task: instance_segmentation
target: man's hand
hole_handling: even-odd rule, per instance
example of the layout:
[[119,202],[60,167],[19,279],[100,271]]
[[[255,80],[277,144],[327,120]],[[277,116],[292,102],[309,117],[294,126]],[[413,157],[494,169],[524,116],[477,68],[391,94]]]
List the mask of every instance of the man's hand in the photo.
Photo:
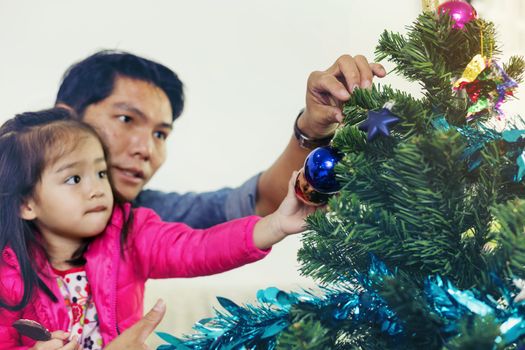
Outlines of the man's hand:
[[145,350],[149,349],[145,344],[147,337],[152,333],[163,318],[166,311],[166,307],[163,300],[159,299],[155,305],[144,317],[131,327],[125,331],[107,345],[104,349],[107,350]]
[[[349,55],[343,55],[329,68],[324,71],[318,71],[311,73],[307,81],[306,106],[302,114],[297,121],[299,130],[310,139],[321,139],[333,134],[338,125],[343,119],[341,107],[350,97],[355,87],[368,88],[372,86],[373,76],[384,77],[386,72],[382,65],[368,62],[364,56],[360,55],[353,57]],[[260,176],[257,190],[256,211],[258,215],[265,216],[275,211],[286,196],[288,180],[293,171],[301,168],[310,150],[300,147],[300,144],[293,135],[285,150],[275,162]]]
[[298,121],[299,128],[307,135],[312,138],[317,139],[327,136],[333,133],[338,124],[343,121],[343,116],[341,108],[344,102],[346,102],[355,88],[371,88],[373,76],[384,77],[387,73],[382,65],[375,63],[369,63],[365,57],[361,55],[353,57],[349,55],[343,55],[329,68],[324,71],[316,71],[310,74],[307,84],[306,101],[306,107],[302,115]]

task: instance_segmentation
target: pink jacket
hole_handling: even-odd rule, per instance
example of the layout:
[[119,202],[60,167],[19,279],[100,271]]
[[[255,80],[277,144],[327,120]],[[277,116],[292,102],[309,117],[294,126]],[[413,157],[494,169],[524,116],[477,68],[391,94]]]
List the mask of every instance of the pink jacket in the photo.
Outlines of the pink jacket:
[[[144,288],[147,279],[202,276],[223,272],[263,258],[269,251],[262,251],[253,245],[253,228],[259,218],[254,216],[231,221],[203,230],[192,229],[184,224],[162,222],[154,212],[145,208],[133,209],[127,203],[125,207],[126,214],[133,210],[134,218],[132,228],[129,233],[124,255],[121,254],[120,233],[123,221],[122,210],[115,209],[107,229],[91,243],[85,255],[87,262],[85,267],[99,319],[100,331],[106,344],[141,318],[143,311]],[[26,349],[35,343],[31,339],[19,336],[11,325],[16,320],[22,318],[35,320],[50,330],[68,330],[70,321],[65,304],[59,290],[55,275],[46,259],[42,255],[34,257],[39,267],[39,275],[60,302],[54,303],[38,288],[32,301],[22,310],[15,312],[0,308],[0,349]],[[18,303],[23,293],[23,285],[20,274],[18,261],[11,248],[5,248],[0,259],[0,297],[11,304]]]

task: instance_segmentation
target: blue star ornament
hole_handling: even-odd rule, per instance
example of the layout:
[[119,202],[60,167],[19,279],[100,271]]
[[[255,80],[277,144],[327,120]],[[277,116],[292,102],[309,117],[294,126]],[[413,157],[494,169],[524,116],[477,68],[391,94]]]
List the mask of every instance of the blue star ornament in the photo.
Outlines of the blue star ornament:
[[390,136],[390,132],[389,127],[392,127],[400,121],[400,118],[394,115],[388,108],[383,108],[378,111],[368,111],[368,119],[361,123],[358,127],[359,129],[367,132],[367,137],[368,141],[372,141],[379,134],[386,136]]

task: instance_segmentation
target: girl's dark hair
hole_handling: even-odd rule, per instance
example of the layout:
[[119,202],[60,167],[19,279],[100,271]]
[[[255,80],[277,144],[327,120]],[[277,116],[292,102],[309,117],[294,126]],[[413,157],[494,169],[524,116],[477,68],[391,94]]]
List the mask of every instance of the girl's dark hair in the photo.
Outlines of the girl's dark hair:
[[[38,237],[39,234],[34,222],[25,220],[20,217],[20,209],[24,201],[35,195],[35,187],[41,179],[42,174],[46,167],[52,164],[62,156],[73,150],[82,137],[95,137],[102,145],[106,159],[108,161],[108,154],[101,139],[92,127],[74,118],[69,111],[59,108],[55,108],[47,110],[20,114],[9,120],[0,127],[0,253],[8,246],[13,250],[18,260],[24,286],[23,296],[18,304],[11,305],[0,299],[0,307],[12,310],[20,310],[28,304],[36,288],[40,288],[55,302],[59,301],[38,275],[34,254],[39,249],[47,257],[46,253]],[[80,265],[85,263],[84,254],[90,242],[86,240],[84,244],[76,251],[68,262],[74,265]],[[129,214],[122,231],[121,240],[125,241],[132,218]],[[115,206],[123,210],[122,201],[114,190]],[[108,177],[111,184],[111,179],[108,171]]]

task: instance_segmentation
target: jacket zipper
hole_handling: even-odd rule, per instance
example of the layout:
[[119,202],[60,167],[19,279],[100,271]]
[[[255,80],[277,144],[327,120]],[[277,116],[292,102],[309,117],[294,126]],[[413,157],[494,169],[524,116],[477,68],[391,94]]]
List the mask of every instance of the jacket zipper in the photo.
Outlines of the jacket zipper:
[[113,310],[114,314],[115,328],[118,336],[119,334],[120,336],[120,330],[118,325],[117,316],[117,296],[118,274],[119,270],[118,272],[119,263],[118,263],[120,251],[120,239],[117,244],[117,249],[114,250],[115,253],[114,258],[114,265],[116,269],[115,271],[113,301]]

